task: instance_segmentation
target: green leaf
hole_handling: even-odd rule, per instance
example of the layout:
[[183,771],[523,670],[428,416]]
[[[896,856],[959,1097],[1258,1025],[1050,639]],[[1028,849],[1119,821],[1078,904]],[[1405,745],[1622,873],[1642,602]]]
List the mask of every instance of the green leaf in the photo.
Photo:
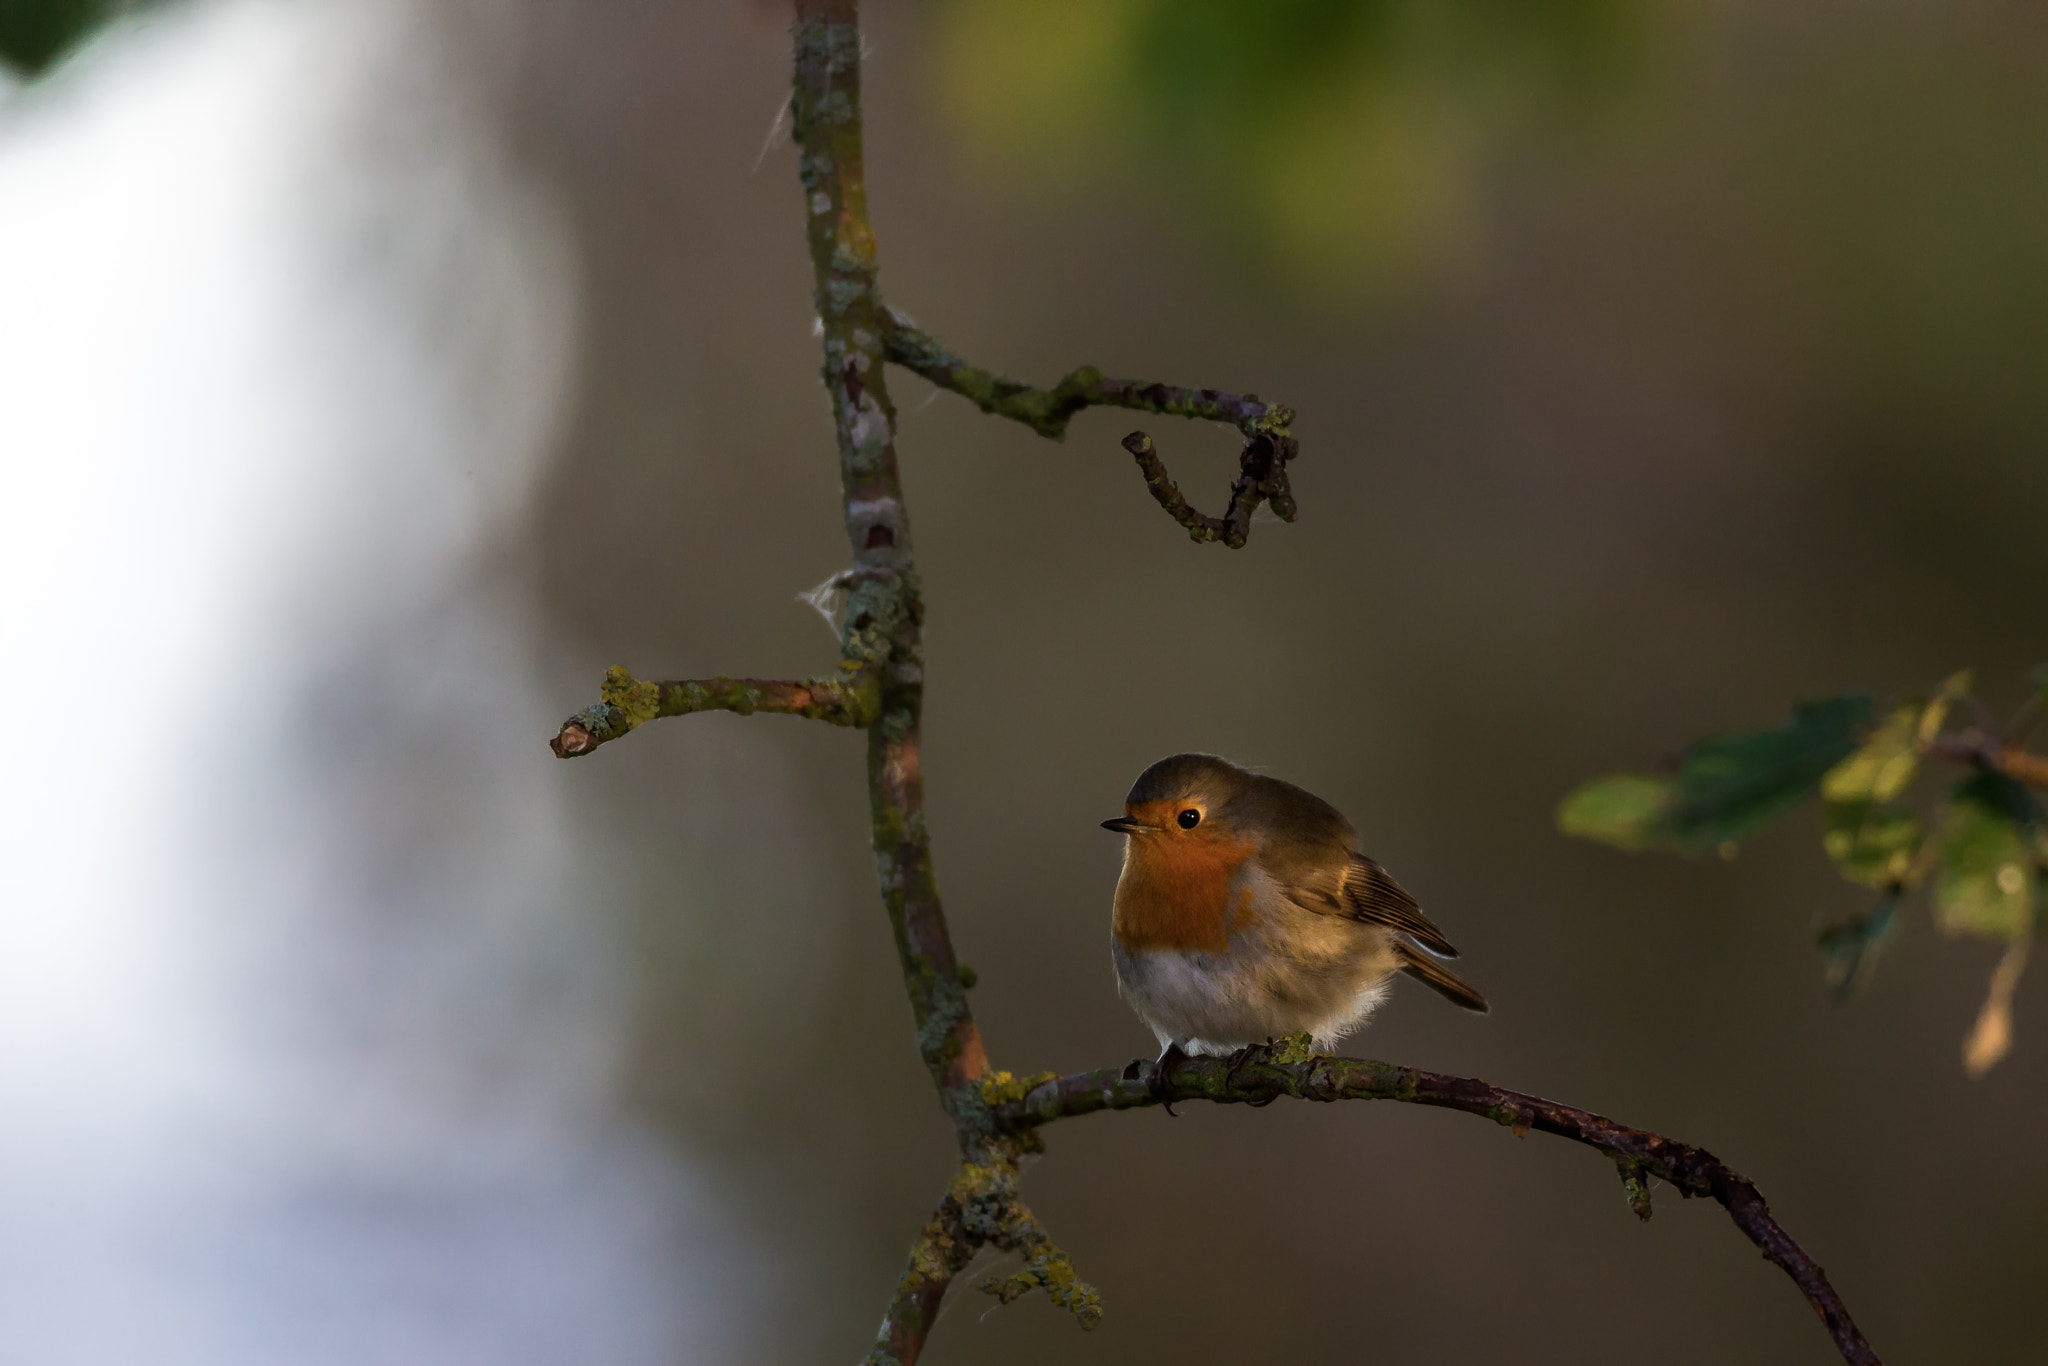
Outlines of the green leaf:
[[1916,862],[1925,838],[1920,821],[1909,809],[1858,804],[1830,804],[1826,808],[1827,828],[1823,837],[1824,847],[1846,880],[1878,890],[1909,887],[1918,883]]
[[1938,844],[1941,866],[1932,895],[1938,923],[1948,933],[1972,933],[1992,938],[2011,939],[2033,930],[2041,903],[2043,846],[2041,809],[2025,786],[1999,773],[1981,773],[1963,782],[1951,793],[1945,806]]
[[1836,1000],[1845,1000],[1867,981],[1880,950],[1896,929],[1898,896],[1894,893],[1885,895],[1873,908],[1822,930],[1817,939],[1826,959],[1825,980]]
[[1858,695],[1798,704],[1787,727],[1712,738],[1695,744],[1683,755],[1674,776],[1616,774],[1581,785],[1561,805],[1557,820],[1562,831],[1631,850],[1660,846],[1687,853],[1722,850],[1807,798],[1829,772],[1855,750],[1871,719],[1872,699]]
[[1683,755],[1678,775],[1676,798],[1665,822],[1671,837],[1683,846],[1705,850],[1736,841],[1797,805],[1818,787],[1824,776],[1857,748],[1861,734],[1869,724],[1873,703],[1869,696],[1858,695],[1797,704],[1789,727],[1720,737],[1697,743]]
[[1918,771],[1919,745],[1938,733],[1954,700],[1966,694],[1971,676],[1965,671],[1946,680],[1931,699],[1910,701],[1894,709],[1855,751],[1827,772],[1819,784],[1825,807],[1824,846],[1843,876],[1851,882],[1881,890],[1909,886],[1917,882],[1917,859],[1924,837],[1920,822],[1909,810],[1893,805]]
[[1675,793],[1675,782],[1669,778],[1619,774],[1589,781],[1570,794],[1560,806],[1557,817],[1559,828],[1566,834],[1597,841],[1630,851],[1640,850],[1658,841],[1664,817]]
[[96,28],[128,6],[117,0],[7,0],[0,4],[0,58],[28,75],[39,74]]
[[1832,803],[1887,803],[1901,794],[1914,776],[1918,759],[1916,743],[1925,705],[1913,703],[1894,709],[1861,747],[1833,768],[1822,778],[1821,789],[1824,799]]

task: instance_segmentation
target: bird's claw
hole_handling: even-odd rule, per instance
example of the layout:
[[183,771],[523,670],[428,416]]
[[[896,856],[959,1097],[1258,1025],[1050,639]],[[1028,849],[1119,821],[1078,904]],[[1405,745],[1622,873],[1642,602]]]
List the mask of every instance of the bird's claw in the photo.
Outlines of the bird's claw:
[[1234,1072],[1238,1067],[1270,1062],[1273,1047],[1272,1040],[1262,1044],[1248,1044],[1234,1051],[1227,1060],[1228,1067]]
[[[1227,1077],[1235,1086],[1237,1070],[1242,1066],[1267,1064],[1273,1061],[1274,1041],[1269,1040],[1262,1044],[1248,1044],[1232,1053],[1227,1061]],[[1248,1102],[1251,1108],[1261,1108],[1276,1099],[1278,1095],[1270,1095],[1261,1100]]]
[[1154,1067],[1150,1085],[1152,1093],[1169,1116],[1178,1118],[1169,1091],[1171,1069],[1176,1062],[1184,1060],[1187,1056],[1178,1043],[1174,1042],[1168,1044],[1162,1051]]

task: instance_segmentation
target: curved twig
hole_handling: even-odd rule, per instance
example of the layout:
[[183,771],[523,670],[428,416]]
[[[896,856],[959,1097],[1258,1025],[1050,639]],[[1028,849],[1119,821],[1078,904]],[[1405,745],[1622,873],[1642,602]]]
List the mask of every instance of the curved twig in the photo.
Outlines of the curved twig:
[[1601,1150],[1618,1161],[1631,1209],[1647,1218],[1648,1195],[1640,1180],[1645,1173],[1664,1179],[1686,1196],[1710,1197],[1722,1205],[1740,1230],[1794,1281],[1821,1317],[1846,1362],[1875,1366],[1879,1360],[1821,1269],[1777,1223],[1754,1184],[1704,1150],[1567,1105],[1473,1080],[1374,1061],[1308,1056],[1299,1045],[1244,1059],[1175,1058],[1168,1066],[1140,1061],[1124,1068],[1074,1074],[1041,1082],[1021,1098],[991,1107],[991,1122],[1013,1131],[1024,1131],[1065,1117],[1186,1100],[1260,1105],[1284,1095],[1315,1101],[1386,1099],[1453,1109],[1489,1118],[1522,1134],[1534,1128]]
[[1286,489],[1285,463],[1292,453],[1292,438],[1261,435],[1248,440],[1241,455],[1240,471],[1223,518],[1204,516],[1190,504],[1169,475],[1149,436],[1140,430],[1125,437],[1122,444],[1136,458],[1148,490],[1173,519],[1189,531],[1191,538],[1199,543],[1220,540],[1233,549],[1245,545],[1251,520],[1260,503],[1270,499],[1278,512],[1283,498],[1288,498],[1286,520],[1293,520],[1293,506]]
[[1288,430],[1295,413],[1284,405],[1264,403],[1255,396],[1111,378],[1089,365],[1070,372],[1050,389],[1037,388],[970,364],[898,310],[885,307],[880,312],[886,358],[937,385],[968,398],[985,412],[1017,421],[1050,439],[1061,440],[1072,415],[1090,406],[1111,406],[1171,416],[1230,423],[1243,435],[1245,443],[1228,510],[1222,518],[1207,517],[1192,508],[1168,475],[1147,434],[1134,431],[1122,444],[1138,459],[1148,490],[1196,542],[1221,541],[1233,549],[1245,544],[1252,515],[1263,500],[1286,522],[1298,516],[1285,469],[1300,447]]

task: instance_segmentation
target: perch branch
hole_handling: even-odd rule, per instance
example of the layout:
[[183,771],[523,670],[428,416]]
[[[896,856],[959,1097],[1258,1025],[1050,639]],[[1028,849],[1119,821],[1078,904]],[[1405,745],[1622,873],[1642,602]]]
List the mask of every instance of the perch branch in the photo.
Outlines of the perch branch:
[[1653,1133],[1625,1126],[1588,1111],[1470,1079],[1377,1062],[1308,1055],[1297,1039],[1277,1051],[1242,1059],[1174,1058],[1170,1063],[1136,1062],[1124,1068],[1074,1074],[1039,1082],[1022,1097],[992,1107],[992,1123],[1020,1132],[1061,1118],[1187,1100],[1260,1105],[1284,1095],[1317,1101],[1386,1099],[1448,1108],[1486,1117],[1521,1134],[1535,1128],[1597,1149],[1617,1160],[1631,1209],[1648,1218],[1648,1195],[1640,1180],[1647,1173],[1669,1182],[1684,1195],[1714,1198],[1766,1258],[1785,1270],[1819,1314],[1845,1361],[1870,1366],[1879,1361],[1820,1267],[1780,1228],[1754,1185],[1706,1151]]
[[1269,502],[1283,520],[1293,522],[1298,514],[1285,469],[1298,452],[1298,443],[1288,430],[1295,414],[1284,405],[1262,403],[1257,397],[1107,377],[1090,365],[1070,372],[1051,389],[1041,389],[969,364],[899,311],[885,307],[881,311],[886,358],[975,403],[982,411],[1020,422],[1048,439],[1061,440],[1072,415],[1090,406],[1113,406],[1171,416],[1230,423],[1245,440],[1228,510],[1222,518],[1207,517],[1193,509],[1174,484],[1146,433],[1134,432],[1122,442],[1137,459],[1151,493],[1197,542],[1220,540],[1234,549],[1244,545],[1252,515],[1261,501]]
[[610,668],[601,687],[601,701],[566,720],[550,746],[559,758],[582,756],[654,719],[708,711],[761,712],[798,715],[843,726],[864,727],[872,724],[878,709],[878,689],[872,673],[848,668],[839,678],[796,681],[742,679],[720,676],[711,679],[653,682],[636,679],[622,666]]

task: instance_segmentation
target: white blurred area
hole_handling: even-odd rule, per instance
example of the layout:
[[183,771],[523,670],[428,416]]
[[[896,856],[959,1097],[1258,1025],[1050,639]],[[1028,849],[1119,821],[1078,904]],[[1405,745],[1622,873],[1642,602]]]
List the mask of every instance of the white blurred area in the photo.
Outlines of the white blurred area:
[[0,450],[12,503],[0,549],[0,684],[15,740],[0,786],[0,1360],[12,1363],[653,1363],[726,1357],[750,1253],[683,1166],[610,1113],[618,965],[591,902],[606,895],[604,837],[561,801],[543,743],[568,705],[534,694],[522,598],[503,552],[555,433],[573,366],[577,308],[572,247],[547,202],[509,165],[472,101],[436,6],[376,0],[235,0],[168,9],[105,34],[51,77],[0,102]]

